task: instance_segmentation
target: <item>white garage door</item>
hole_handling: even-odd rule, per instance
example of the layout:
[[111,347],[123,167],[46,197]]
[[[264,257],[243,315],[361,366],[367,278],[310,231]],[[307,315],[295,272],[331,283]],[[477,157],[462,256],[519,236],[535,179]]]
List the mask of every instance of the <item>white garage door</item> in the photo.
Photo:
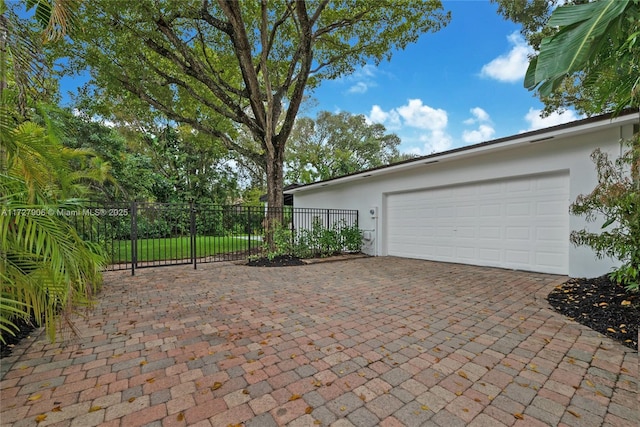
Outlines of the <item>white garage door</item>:
[[569,224],[569,173],[561,173],[483,182],[404,193],[388,195],[386,215],[388,251],[389,255],[403,257],[462,263],[561,274],[568,274]]

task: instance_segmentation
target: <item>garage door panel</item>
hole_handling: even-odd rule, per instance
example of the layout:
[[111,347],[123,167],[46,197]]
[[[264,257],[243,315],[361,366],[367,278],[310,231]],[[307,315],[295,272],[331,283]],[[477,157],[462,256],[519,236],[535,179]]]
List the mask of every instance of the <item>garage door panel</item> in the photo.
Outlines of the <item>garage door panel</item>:
[[460,186],[389,195],[387,199],[386,223],[387,229],[387,250],[390,255],[495,266],[553,273],[566,274],[568,270],[569,201],[568,172],[537,176],[507,179],[500,181],[473,183]]
[[506,239],[524,240],[529,241],[530,239],[530,231],[528,227],[506,227]]
[[566,205],[566,201],[557,200],[555,201],[549,201],[547,202],[543,201],[536,203],[536,212],[538,216],[546,216],[544,215],[556,216],[559,211],[566,207],[566,212],[568,213],[568,208]]
[[487,217],[500,217],[502,213],[502,208],[500,205],[496,204],[481,204],[479,210],[480,216]]
[[530,254],[528,251],[520,250],[506,250],[506,258],[509,263],[522,265],[523,266],[528,266],[531,262],[530,258]]
[[522,216],[526,215],[527,216],[531,214],[531,206],[529,202],[519,202],[517,203],[508,203],[507,205],[506,212],[507,216]]
[[479,248],[478,253],[478,258],[479,260],[491,263],[490,265],[494,263],[498,263],[501,258],[501,249]]

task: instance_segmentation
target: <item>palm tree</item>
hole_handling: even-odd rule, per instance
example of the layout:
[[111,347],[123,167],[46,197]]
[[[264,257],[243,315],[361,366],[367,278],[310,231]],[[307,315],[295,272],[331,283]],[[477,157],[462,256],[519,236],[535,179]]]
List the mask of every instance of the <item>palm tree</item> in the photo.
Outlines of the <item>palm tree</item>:
[[[100,283],[103,258],[96,246],[82,240],[67,218],[58,213],[81,210],[82,204],[78,197],[86,194],[85,180],[98,178],[96,169],[71,170],[71,162],[81,160],[83,164],[91,154],[85,151],[66,149],[54,138],[55,133],[34,121],[37,115],[46,118],[45,110],[39,108],[32,95],[36,78],[42,67],[38,48],[40,41],[36,39],[19,24],[17,15],[7,8],[4,0],[0,0],[0,242],[0,340],[4,342],[3,334],[13,334],[16,329],[16,320],[34,318],[38,324],[44,324],[52,341],[60,323],[69,324],[69,314],[79,305],[89,304]],[[49,7],[49,22],[66,16]],[[41,0],[34,2],[38,8],[51,3]],[[40,19],[46,11],[45,7],[36,14]],[[54,23],[53,27],[58,30],[65,27]]]

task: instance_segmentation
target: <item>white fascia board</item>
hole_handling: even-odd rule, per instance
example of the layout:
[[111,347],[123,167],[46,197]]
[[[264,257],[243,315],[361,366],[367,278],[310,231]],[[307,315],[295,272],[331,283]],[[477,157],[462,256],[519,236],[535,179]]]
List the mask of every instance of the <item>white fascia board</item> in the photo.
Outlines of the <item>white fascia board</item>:
[[287,194],[292,194],[319,189],[324,187],[347,183],[374,176],[380,176],[408,170],[434,163],[440,163],[472,157],[491,152],[496,152],[514,148],[532,143],[538,143],[563,137],[574,136],[591,132],[597,130],[636,123],[640,122],[640,113],[634,113],[612,118],[608,116],[599,120],[585,119],[570,123],[549,128],[547,132],[539,130],[459,148],[414,159],[394,165],[364,171],[354,174],[306,185],[283,192]]

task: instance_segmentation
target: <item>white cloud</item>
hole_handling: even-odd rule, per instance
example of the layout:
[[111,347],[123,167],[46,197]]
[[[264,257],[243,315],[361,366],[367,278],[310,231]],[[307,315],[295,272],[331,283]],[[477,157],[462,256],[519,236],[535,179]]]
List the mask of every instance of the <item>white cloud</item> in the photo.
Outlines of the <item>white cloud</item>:
[[448,120],[448,116],[445,110],[434,108],[424,104],[421,99],[411,99],[404,105],[385,112],[378,104],[372,107],[367,119],[371,123],[381,123],[389,130],[396,132],[401,137],[403,147],[408,147],[405,151],[414,154],[423,155],[448,150],[452,145],[452,138],[446,131]]
[[430,154],[438,152],[446,151],[452,147],[452,140],[451,136],[447,134],[444,130],[436,130],[427,135],[422,135],[420,139],[423,144],[422,154]]
[[370,113],[366,118],[369,123],[378,123],[382,124],[389,130],[395,130],[400,129],[401,125],[400,117],[397,112],[393,109],[387,112],[381,109],[381,107],[377,105],[373,105]]
[[479,107],[475,107],[470,110],[470,111],[477,121],[482,122],[486,122],[490,120],[489,114],[486,111]]
[[567,110],[561,113],[555,112],[546,117],[541,117],[541,110],[539,109],[530,108],[528,112],[525,116],[525,120],[529,123],[529,128],[521,131],[521,132],[525,132],[549,127],[574,121],[581,118],[574,110]]
[[497,80],[501,82],[513,82],[522,81],[525,75],[528,66],[529,60],[528,56],[533,52],[532,48],[527,44],[523,38],[517,31],[508,36],[508,41],[513,46],[507,54],[499,56],[483,66],[481,72],[481,76]]
[[368,88],[368,85],[364,82],[357,82],[357,83],[349,88],[347,92],[350,93],[363,93],[367,92]]
[[379,70],[374,66],[366,63],[364,66],[345,78],[345,82],[354,82],[347,91],[347,93],[354,94],[362,94],[367,92],[369,88],[377,86],[376,79]]
[[426,129],[434,131],[446,128],[448,119],[446,111],[439,109],[435,109],[427,105],[424,105],[420,99],[410,99],[407,105],[401,106],[396,109],[398,113],[404,120],[406,125],[422,129]]
[[477,130],[468,131],[468,130],[463,131],[462,138],[465,143],[470,144],[485,142],[492,139],[492,138],[495,133],[495,129],[490,126],[485,124],[481,124]]
[[465,143],[470,144],[478,143],[487,141],[493,138],[495,131],[489,115],[485,110],[479,107],[475,107],[470,110],[473,117],[465,120],[463,124],[472,125],[478,124],[478,129],[474,130],[467,130],[463,131],[462,138]]

